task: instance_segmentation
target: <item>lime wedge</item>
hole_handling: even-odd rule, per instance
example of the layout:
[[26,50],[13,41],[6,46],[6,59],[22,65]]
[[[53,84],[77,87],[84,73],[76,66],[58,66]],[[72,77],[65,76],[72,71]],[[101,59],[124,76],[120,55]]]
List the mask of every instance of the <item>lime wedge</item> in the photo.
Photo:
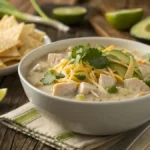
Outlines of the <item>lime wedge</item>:
[[4,97],[5,97],[7,92],[7,88],[2,88],[4,89],[0,89],[0,101],[2,101]]
[[133,25],[139,21],[142,17],[143,13],[143,9],[142,8],[139,8],[135,9],[126,9],[118,11],[112,12],[107,12],[105,15],[106,19],[109,23],[110,24],[116,28],[122,30],[127,30]]
[[82,21],[84,17],[87,12],[87,9],[83,7],[75,6],[70,7],[72,6],[68,7],[58,7],[54,9],[53,10],[52,12],[55,18],[60,21],[68,25],[71,25],[76,24]]

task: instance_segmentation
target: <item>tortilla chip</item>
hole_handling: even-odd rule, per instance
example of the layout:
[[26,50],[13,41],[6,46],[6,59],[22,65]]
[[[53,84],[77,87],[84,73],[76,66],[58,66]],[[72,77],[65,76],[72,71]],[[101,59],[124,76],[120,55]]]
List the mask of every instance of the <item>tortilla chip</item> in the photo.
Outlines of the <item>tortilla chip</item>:
[[19,40],[24,24],[22,23],[18,25],[17,25],[12,28],[8,29],[9,30],[0,31],[0,53],[4,52],[8,50],[13,47],[14,47],[21,42]]
[[0,69],[7,67],[4,63],[3,65],[0,65]]
[[43,39],[45,35],[45,32],[35,31],[31,34],[30,35],[30,36],[39,41],[43,42]]
[[20,39],[23,43],[23,47],[21,47],[19,51],[22,57],[23,56],[25,55],[32,50],[34,50],[34,49],[43,45],[43,43],[39,41],[28,35],[24,34],[22,34]]
[[[26,37],[27,39],[28,37],[28,35],[33,33],[35,29],[35,25],[33,24],[26,24],[28,25],[24,25],[21,35],[22,36]],[[24,43],[21,41],[17,46],[17,48],[20,48],[24,46]]]
[[6,66],[2,61],[0,58],[0,68],[5,68]]
[[4,15],[2,19],[0,20],[0,24],[4,24],[2,23],[6,22],[4,21],[10,17],[8,15]]
[[33,33],[35,29],[35,25],[33,24],[28,24],[24,25],[24,26],[22,34],[27,34],[28,35]]
[[4,16],[1,21],[0,24],[0,30],[6,30],[17,25],[18,25],[18,23],[14,16],[9,16],[11,17],[5,16]]
[[20,37],[24,27],[24,23],[21,23],[17,25],[12,28],[8,29],[9,30],[2,32],[4,33],[8,36],[10,36],[8,37],[15,40],[19,40]]
[[19,63],[19,61],[9,61],[4,64],[7,66],[9,66]]
[[25,35],[23,34],[29,35],[35,39],[39,41],[43,41],[43,36],[44,38],[45,33],[41,31],[35,31],[35,25],[33,24],[28,24],[24,26],[22,34]]
[[14,60],[20,60],[22,58],[20,57],[8,57],[4,58],[0,58],[3,63],[4,63]]
[[9,66],[19,62],[22,57],[23,56],[25,55],[36,48],[41,46],[44,44],[43,39],[43,38],[45,34],[44,32],[37,31],[35,30],[35,26],[34,24],[30,24],[24,25],[24,23],[22,23],[18,24],[18,23],[14,16],[10,16],[5,15],[0,21],[0,68],[3,67]]
[[15,48],[10,48],[10,49],[0,54],[0,57],[11,57],[20,56],[20,54],[17,47],[13,47]]
[[0,67],[3,63],[1,59],[0,58]]

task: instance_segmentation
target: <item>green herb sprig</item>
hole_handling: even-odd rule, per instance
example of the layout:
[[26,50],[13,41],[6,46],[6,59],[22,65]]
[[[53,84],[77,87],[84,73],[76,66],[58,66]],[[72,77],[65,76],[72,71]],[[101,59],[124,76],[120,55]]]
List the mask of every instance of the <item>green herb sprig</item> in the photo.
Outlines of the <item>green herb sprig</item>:
[[86,62],[87,62],[92,66],[98,69],[101,69],[106,67],[107,65],[108,67],[109,62],[107,58],[104,56],[103,56],[101,51],[96,48],[93,48],[89,45],[91,44],[86,44],[88,45],[83,46],[85,45],[82,45],[74,47],[71,53],[71,58],[76,60],[74,61],[76,65],[77,64],[81,62],[81,61]]
[[73,75],[78,79],[81,80],[85,80],[86,79],[86,75],[82,74],[75,74],[77,75]]
[[116,86],[113,86],[108,88],[107,87],[106,91],[111,94],[118,93],[118,90]]
[[42,85],[48,85],[52,83],[57,79],[64,78],[65,76],[61,73],[56,73],[56,71],[52,70],[49,71],[44,74],[44,77],[39,81],[42,83],[44,84]]

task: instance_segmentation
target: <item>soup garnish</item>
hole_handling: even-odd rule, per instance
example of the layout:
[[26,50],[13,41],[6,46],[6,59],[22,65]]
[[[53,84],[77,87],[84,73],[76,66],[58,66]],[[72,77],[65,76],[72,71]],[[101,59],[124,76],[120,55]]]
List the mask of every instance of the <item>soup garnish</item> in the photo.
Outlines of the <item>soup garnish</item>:
[[34,85],[38,88],[50,94],[55,96],[59,96],[71,99],[79,100],[96,101],[105,101],[131,99],[136,97],[145,95],[150,94],[150,65],[149,61],[145,58],[144,54],[140,54],[136,51],[131,51],[123,49],[119,49],[112,45],[108,47],[97,45],[93,47],[89,44],[85,45],[81,45],[73,47],[74,48],[69,47],[66,52],[60,53],[49,53],[46,61],[45,57],[39,61],[37,61],[33,68],[29,71],[28,80]]

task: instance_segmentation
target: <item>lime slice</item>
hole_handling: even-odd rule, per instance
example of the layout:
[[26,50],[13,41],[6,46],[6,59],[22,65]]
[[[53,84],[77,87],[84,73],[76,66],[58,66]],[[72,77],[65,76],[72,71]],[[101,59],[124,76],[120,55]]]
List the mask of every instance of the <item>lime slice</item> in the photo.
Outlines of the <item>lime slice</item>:
[[71,7],[58,7],[54,9],[53,10],[52,12],[55,18],[60,21],[68,25],[76,24],[82,21],[84,17],[87,12],[87,9],[86,8],[77,6],[73,7],[69,6]]
[[122,30],[126,30],[128,29],[133,25],[139,21],[142,17],[143,13],[143,9],[142,8],[138,8],[136,9],[126,9],[118,11],[113,12],[109,12],[105,14],[105,16],[108,22],[113,26],[118,29]]
[[2,101],[5,96],[7,92],[7,88],[2,88],[4,89],[0,89],[0,101]]

